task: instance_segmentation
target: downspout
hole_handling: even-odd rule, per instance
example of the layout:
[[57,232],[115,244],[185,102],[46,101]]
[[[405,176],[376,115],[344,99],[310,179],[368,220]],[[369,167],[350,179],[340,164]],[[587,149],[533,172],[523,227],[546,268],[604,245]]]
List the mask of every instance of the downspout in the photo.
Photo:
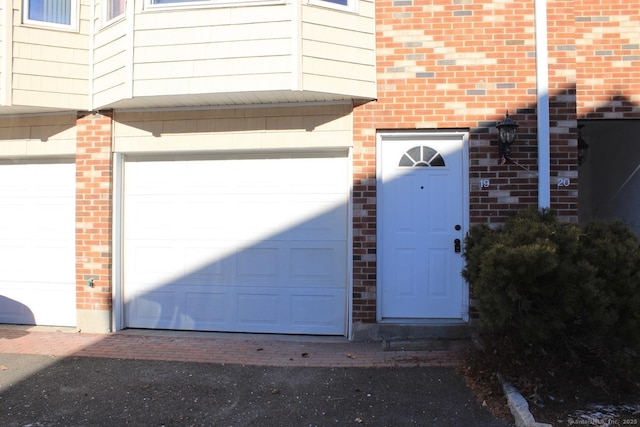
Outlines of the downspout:
[[534,12],[535,16],[536,68],[536,80],[537,86],[536,90],[537,104],[538,166],[538,209],[545,209],[550,207],[550,135],[549,112],[549,82],[548,59],[547,20],[547,0],[535,0]]

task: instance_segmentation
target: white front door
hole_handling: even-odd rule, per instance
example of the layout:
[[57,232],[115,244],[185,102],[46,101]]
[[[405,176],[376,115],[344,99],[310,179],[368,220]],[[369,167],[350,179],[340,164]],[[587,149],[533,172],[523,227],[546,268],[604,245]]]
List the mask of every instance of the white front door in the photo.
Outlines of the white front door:
[[465,133],[400,134],[391,133],[378,135],[378,252],[379,320],[466,319],[467,311],[465,284],[461,274],[463,266],[462,247],[466,227],[464,149]]

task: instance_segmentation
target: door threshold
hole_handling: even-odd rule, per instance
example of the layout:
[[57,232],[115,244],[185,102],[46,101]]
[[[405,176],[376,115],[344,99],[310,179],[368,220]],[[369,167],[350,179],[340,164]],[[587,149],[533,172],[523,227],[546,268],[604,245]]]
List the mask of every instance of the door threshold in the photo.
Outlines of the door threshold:
[[437,318],[423,318],[419,319],[413,318],[384,318],[377,321],[381,324],[393,324],[416,325],[455,325],[468,324],[468,322],[461,318],[456,319],[452,319],[446,318],[447,319]]
[[426,322],[416,323],[414,318],[410,323],[407,318],[401,321],[393,322],[381,322],[369,324],[364,324],[354,325],[352,337],[353,341],[370,340],[374,341],[385,340],[428,338],[465,339],[469,337],[472,329],[468,322],[464,322],[460,320],[453,322],[449,320],[445,322]]

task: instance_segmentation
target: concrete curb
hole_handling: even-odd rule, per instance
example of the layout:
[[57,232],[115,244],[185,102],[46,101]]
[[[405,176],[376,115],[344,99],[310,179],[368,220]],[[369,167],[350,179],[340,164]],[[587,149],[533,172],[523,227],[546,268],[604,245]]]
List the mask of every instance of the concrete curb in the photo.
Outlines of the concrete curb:
[[536,422],[535,419],[529,410],[529,406],[526,400],[511,383],[507,381],[498,372],[497,377],[502,385],[505,396],[512,414],[515,419],[515,423],[516,427],[554,427],[550,424]]

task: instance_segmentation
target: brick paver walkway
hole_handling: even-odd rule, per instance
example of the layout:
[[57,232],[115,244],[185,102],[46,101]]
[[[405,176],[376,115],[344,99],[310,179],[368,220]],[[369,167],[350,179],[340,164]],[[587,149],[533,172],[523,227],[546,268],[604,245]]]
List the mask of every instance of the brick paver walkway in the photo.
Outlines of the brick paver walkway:
[[194,334],[190,333],[151,331],[126,331],[110,334],[87,334],[52,328],[21,328],[0,325],[0,353],[112,358],[129,359],[274,366],[341,367],[404,367],[427,366],[456,366],[459,362],[459,353],[451,351],[384,351],[381,342],[350,342],[345,339],[283,336],[202,333]]

